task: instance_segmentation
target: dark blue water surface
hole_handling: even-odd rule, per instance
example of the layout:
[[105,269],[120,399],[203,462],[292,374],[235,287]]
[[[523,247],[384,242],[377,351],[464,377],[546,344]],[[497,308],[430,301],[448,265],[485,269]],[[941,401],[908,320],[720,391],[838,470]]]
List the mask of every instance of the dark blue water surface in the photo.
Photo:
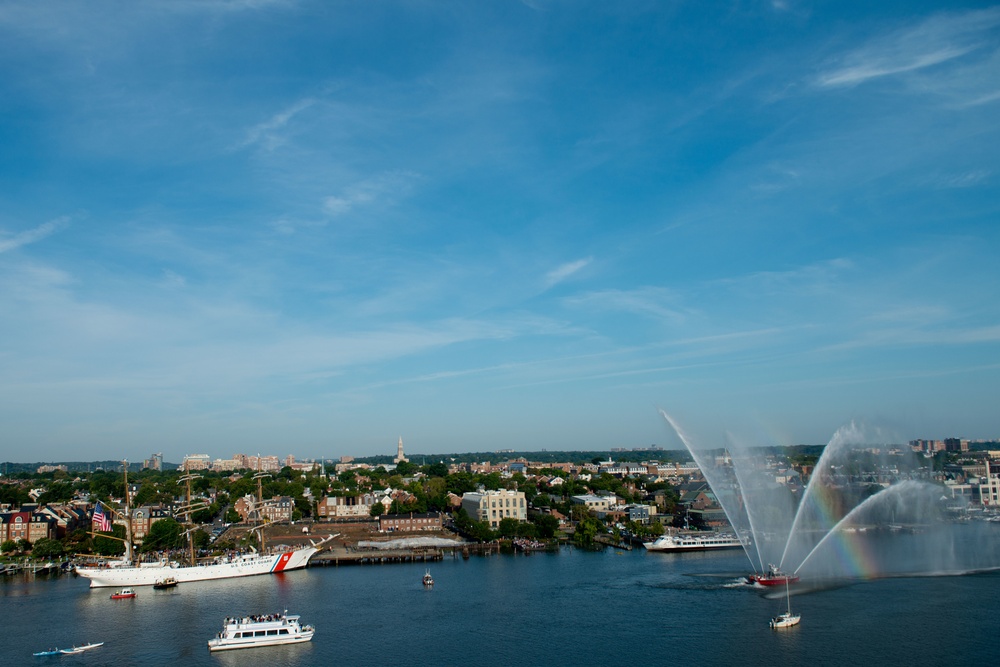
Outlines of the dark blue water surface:
[[[461,665],[510,667],[520,665],[914,665],[997,664],[997,631],[1000,624],[1000,573],[879,579],[831,587],[792,597],[791,606],[804,617],[800,626],[779,632],[768,629],[768,619],[784,609],[785,599],[739,582],[749,564],[742,552],[673,555],[614,550],[587,552],[566,547],[557,552],[450,559],[428,564],[437,584],[430,590],[421,585],[425,564],[320,567],[279,575],[182,585],[166,592],[143,587],[135,600],[111,601],[109,589],[90,589],[85,578],[8,576],[0,581],[0,611],[5,635],[0,645],[0,665],[257,665],[392,666],[401,665]],[[286,610],[318,628],[312,643],[210,654],[206,646],[227,616]],[[32,651],[102,641],[106,645],[82,655],[35,659]]]

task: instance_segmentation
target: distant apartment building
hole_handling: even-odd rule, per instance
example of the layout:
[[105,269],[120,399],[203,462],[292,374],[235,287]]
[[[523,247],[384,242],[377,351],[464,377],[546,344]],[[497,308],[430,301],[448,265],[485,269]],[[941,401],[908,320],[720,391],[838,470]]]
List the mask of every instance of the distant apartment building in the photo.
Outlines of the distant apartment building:
[[66,465],[42,465],[37,468],[37,473],[41,474],[58,471],[66,472],[68,470]]
[[473,520],[488,522],[491,527],[497,527],[502,519],[512,518],[520,522],[527,522],[527,503],[523,492],[502,489],[498,490],[483,490],[463,494],[461,506]]
[[153,453],[148,460],[147,458],[143,463],[143,469],[151,469],[157,471],[162,471],[163,467],[163,453]]
[[969,442],[970,441],[957,438],[946,438],[944,441],[944,449],[948,452],[968,452]]
[[181,468],[186,471],[197,470],[206,470],[210,468],[211,458],[208,454],[191,454],[183,457]]

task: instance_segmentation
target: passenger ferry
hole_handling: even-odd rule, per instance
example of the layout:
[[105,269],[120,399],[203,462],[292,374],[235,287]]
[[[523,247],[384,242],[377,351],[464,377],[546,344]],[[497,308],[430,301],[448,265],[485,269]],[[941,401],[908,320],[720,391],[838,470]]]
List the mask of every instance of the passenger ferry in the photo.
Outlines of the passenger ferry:
[[649,551],[664,552],[698,551],[744,547],[744,543],[737,535],[730,533],[698,532],[666,534],[651,542],[644,542],[643,546]]
[[281,614],[258,615],[225,619],[222,631],[214,638],[208,641],[209,650],[214,651],[280,645],[312,641],[315,630],[311,625],[300,625],[300,615],[288,615],[287,610]]

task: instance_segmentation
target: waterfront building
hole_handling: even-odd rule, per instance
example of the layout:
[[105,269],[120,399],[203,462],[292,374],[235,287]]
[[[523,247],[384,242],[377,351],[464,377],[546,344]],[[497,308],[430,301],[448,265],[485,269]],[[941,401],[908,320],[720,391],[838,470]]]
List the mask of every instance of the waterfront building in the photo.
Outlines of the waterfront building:
[[142,506],[132,510],[132,524],[131,529],[133,538],[137,541],[141,542],[148,533],[153,524],[158,521],[163,519],[173,517],[172,512],[167,508],[163,506]]
[[612,495],[607,496],[603,495],[584,494],[571,497],[571,503],[579,505],[583,505],[596,512],[605,512],[620,503],[616,496]]
[[983,506],[996,507],[1000,506],[1000,464],[994,463],[988,463],[987,467],[989,471],[988,475],[979,479],[979,490],[980,502]]
[[501,489],[499,490],[483,490],[463,494],[461,506],[473,520],[488,522],[492,528],[498,527],[500,521],[505,518],[512,518],[520,522],[527,522],[527,507],[524,492]]
[[377,503],[382,504],[386,510],[391,504],[391,498],[380,492],[374,492],[359,495],[347,496],[326,496],[321,499],[317,507],[317,513],[320,518],[355,518],[371,516],[371,508]]
[[380,532],[396,532],[434,531],[442,529],[442,518],[440,513],[436,512],[428,513],[384,514],[378,516]]
[[22,539],[26,540],[30,543],[34,543],[39,539],[46,538],[57,539],[57,523],[54,518],[44,513],[32,511],[22,511],[6,513],[0,513],[0,542],[10,540],[16,541]]

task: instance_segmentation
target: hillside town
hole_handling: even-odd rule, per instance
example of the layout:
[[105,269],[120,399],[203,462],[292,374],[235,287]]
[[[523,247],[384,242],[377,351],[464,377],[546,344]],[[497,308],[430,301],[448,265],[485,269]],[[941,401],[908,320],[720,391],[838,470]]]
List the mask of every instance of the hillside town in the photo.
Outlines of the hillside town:
[[[0,476],[0,554],[53,558],[78,554],[116,555],[122,553],[126,525],[140,552],[162,552],[183,547],[185,525],[195,524],[194,543],[202,554],[255,546],[255,533],[238,528],[260,522],[270,525],[302,525],[305,533],[323,523],[364,524],[366,534],[381,535],[451,531],[475,542],[522,539],[568,540],[585,547],[613,535],[614,542],[658,536],[673,527],[701,530],[724,530],[728,521],[704,475],[695,462],[669,459],[661,449],[657,460],[621,461],[600,457],[585,461],[539,462],[521,456],[496,461],[415,464],[406,457],[401,437],[391,464],[343,457],[337,461],[298,461],[293,457],[236,455],[226,460],[191,454],[171,471],[158,453],[138,465],[88,471],[72,470],[65,464],[42,464],[34,471]],[[1000,505],[1000,448],[950,438],[941,442],[921,440],[885,449],[889,463],[864,482],[886,486],[902,478],[923,477],[941,485],[951,507],[967,512],[988,512]],[[764,458],[768,476],[794,494],[802,492],[818,456],[791,450],[782,455],[772,453]],[[97,513],[108,516],[108,539],[92,531]],[[719,451],[714,463],[725,466],[727,453]],[[127,489],[123,467],[130,468]],[[629,459],[628,452],[618,450],[617,456]]]

